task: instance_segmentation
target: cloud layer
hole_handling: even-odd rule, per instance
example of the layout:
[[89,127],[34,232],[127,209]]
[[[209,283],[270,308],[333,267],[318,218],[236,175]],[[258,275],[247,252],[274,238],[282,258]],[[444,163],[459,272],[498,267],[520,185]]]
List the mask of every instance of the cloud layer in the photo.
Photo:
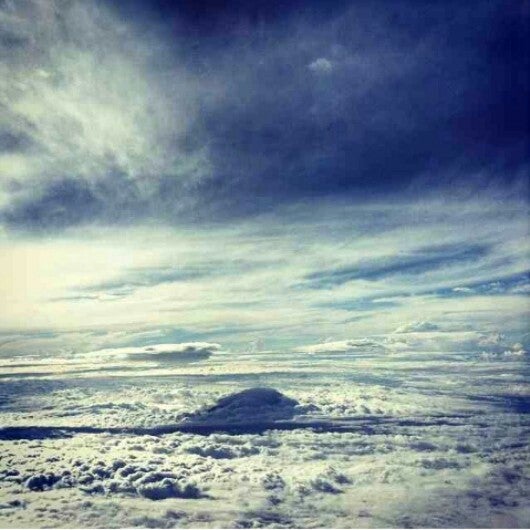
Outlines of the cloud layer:
[[[523,472],[529,461],[524,440],[529,400],[523,359],[416,357],[387,356],[374,352],[369,360],[352,353],[334,363],[311,356],[312,375],[308,378],[307,354],[289,358],[286,351],[273,362],[276,370],[269,374],[261,371],[264,361],[254,353],[253,373],[237,373],[240,358],[229,356],[222,378],[185,376],[128,378],[54,378],[50,380],[0,381],[1,393],[9,397],[2,405],[2,425],[35,426],[33,437],[2,441],[3,455],[0,476],[0,521],[29,526],[51,526],[59,521],[67,526],[171,526],[192,527],[205,523],[225,527],[280,524],[293,527],[378,525],[382,520],[392,525],[455,526],[464,522],[470,526],[525,526],[528,522],[527,478]],[[263,413],[280,419],[303,410],[306,415],[354,428],[346,432],[329,432],[324,429],[269,430],[262,434],[213,433],[208,436],[170,432],[156,436],[133,434],[131,427],[168,425],[179,417],[214,423],[230,414],[244,421]],[[79,430],[53,437],[45,426],[78,426]],[[280,389],[250,389],[256,379]],[[82,433],[82,428],[100,426],[97,432]],[[125,429],[109,432],[104,430],[118,426]]]

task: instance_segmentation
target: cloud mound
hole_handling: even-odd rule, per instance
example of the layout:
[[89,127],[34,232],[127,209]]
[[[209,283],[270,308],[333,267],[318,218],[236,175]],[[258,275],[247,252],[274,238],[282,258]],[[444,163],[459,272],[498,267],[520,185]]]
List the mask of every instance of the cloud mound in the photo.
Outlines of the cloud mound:
[[238,424],[279,421],[292,419],[298,411],[299,403],[295,400],[287,397],[275,389],[264,387],[255,387],[223,397],[213,406],[188,417],[186,423],[213,424]]

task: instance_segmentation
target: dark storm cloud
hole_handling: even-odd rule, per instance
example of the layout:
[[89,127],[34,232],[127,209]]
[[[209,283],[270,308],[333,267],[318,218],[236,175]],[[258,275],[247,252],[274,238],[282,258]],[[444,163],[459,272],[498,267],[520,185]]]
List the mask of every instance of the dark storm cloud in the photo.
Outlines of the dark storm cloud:
[[[227,94],[205,113],[203,122],[211,140],[215,172],[215,193],[224,196],[236,193],[251,197],[250,210],[263,203],[333,193],[358,195],[397,192],[417,181],[418,175],[431,174],[423,189],[431,189],[445,171],[456,171],[456,180],[467,180],[467,173],[485,170],[502,172],[505,179],[513,178],[513,173],[526,159],[525,149],[527,104],[522,96],[529,88],[521,66],[526,61],[524,15],[515,3],[472,2],[465,5],[424,3],[419,10],[416,3],[363,2],[354,4],[331,4],[328,16],[319,19],[317,3],[285,11],[283,18],[261,6],[261,22],[250,26],[247,33],[225,36],[218,52],[202,58],[206,73],[222,71],[229,81]],[[216,42],[221,39],[206,31],[206,36]]]
[[[15,177],[8,182],[18,190],[3,209],[2,220],[12,227],[57,229],[89,221],[128,222],[151,216],[168,222],[234,217],[302,198],[338,194],[360,200],[375,195],[391,196],[482,186],[493,180],[505,185],[522,178],[527,163],[528,71],[527,13],[520,2],[423,2],[420,7],[415,2],[173,2],[161,1],[98,2],[87,16],[87,27],[56,9],[63,26],[58,44],[68,51],[83,44],[85,56],[114,58],[102,63],[93,86],[84,95],[89,113],[78,118],[86,136],[73,145],[75,163],[61,149],[53,159],[33,148],[30,168],[42,166],[36,160],[56,160],[39,184],[17,177],[27,167],[18,160],[7,160]],[[29,136],[28,144],[49,150],[78,137],[67,115],[60,136],[49,138],[59,127],[23,127],[11,92],[4,90],[3,105],[9,110],[2,149],[20,153],[16,138]],[[36,92],[46,103],[51,66],[42,73]],[[57,70],[63,81],[84,75],[60,62]],[[53,100],[71,96],[73,86],[67,85]],[[95,137],[88,135],[92,112],[96,112]],[[36,63],[33,50],[23,38],[20,45]],[[100,154],[100,136],[109,139],[107,153]],[[28,61],[27,54],[15,54],[12,62]],[[57,106],[44,112],[66,112],[70,107]],[[138,121],[128,119],[134,107]],[[22,38],[25,33],[6,27]]]

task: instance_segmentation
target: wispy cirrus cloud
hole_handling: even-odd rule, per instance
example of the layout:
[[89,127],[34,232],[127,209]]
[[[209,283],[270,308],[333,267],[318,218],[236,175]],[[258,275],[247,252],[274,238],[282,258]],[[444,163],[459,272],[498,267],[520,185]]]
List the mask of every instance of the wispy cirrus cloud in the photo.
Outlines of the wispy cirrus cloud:
[[357,264],[333,270],[321,271],[306,276],[307,286],[314,288],[331,288],[355,280],[378,280],[397,275],[414,275],[465,263],[474,261],[486,255],[489,249],[483,245],[466,246],[466,244],[460,245],[431,247],[421,248],[410,254],[387,256],[368,262],[361,261]]
[[[139,331],[160,330],[166,341],[211,340],[243,348],[258,337],[272,343],[264,346],[308,344],[324,335],[339,340],[391,332],[404,322],[444,320],[453,325],[464,324],[483,332],[504,331],[520,336],[526,328],[528,250],[523,242],[527,227],[525,204],[515,201],[496,204],[481,199],[453,204],[449,211],[446,203],[408,203],[404,205],[341,206],[329,202],[307,210],[306,203],[248,221],[191,231],[172,229],[126,229],[119,235],[110,230],[72,232],[60,238],[44,240],[3,239],[2,266],[8,272],[0,284],[2,297],[9,304],[3,320],[4,333],[46,330],[57,332],[97,331],[103,335],[70,338],[65,342],[84,351],[96,349],[110,332],[124,331],[134,334]],[[315,288],[316,281],[327,281],[328,289]],[[414,220],[419,214],[425,221],[419,226]],[[322,222],[329,228],[322,233]]]
[[3,111],[0,121],[0,167],[3,175],[2,196],[3,221],[13,226],[32,229],[58,229],[100,219],[136,217],[149,210],[154,199],[161,205],[161,195],[171,189],[174,196],[208,175],[209,165],[206,145],[190,145],[187,140],[196,115],[199,81],[172,56],[168,43],[154,34],[142,30],[129,21],[121,20],[109,6],[99,2],[42,2],[30,0],[5,4],[0,11],[0,23],[6,36],[0,47],[0,101]]

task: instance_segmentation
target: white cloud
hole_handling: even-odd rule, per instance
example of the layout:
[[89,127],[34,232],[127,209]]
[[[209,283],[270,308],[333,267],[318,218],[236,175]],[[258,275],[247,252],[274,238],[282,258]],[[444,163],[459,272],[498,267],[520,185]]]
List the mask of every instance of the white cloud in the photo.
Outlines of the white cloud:
[[454,289],[453,287],[453,292],[455,292],[470,293],[474,291],[470,288],[464,287],[455,287]]
[[385,351],[385,346],[381,343],[368,339],[364,338],[362,339],[355,339],[339,341],[325,342],[317,344],[296,347],[294,350],[310,354],[325,353],[361,352],[360,353],[372,352],[381,353]]
[[333,69],[333,63],[328,59],[324,57],[321,57],[316,59],[308,65],[308,68],[314,72],[321,74],[326,74],[330,73]]

